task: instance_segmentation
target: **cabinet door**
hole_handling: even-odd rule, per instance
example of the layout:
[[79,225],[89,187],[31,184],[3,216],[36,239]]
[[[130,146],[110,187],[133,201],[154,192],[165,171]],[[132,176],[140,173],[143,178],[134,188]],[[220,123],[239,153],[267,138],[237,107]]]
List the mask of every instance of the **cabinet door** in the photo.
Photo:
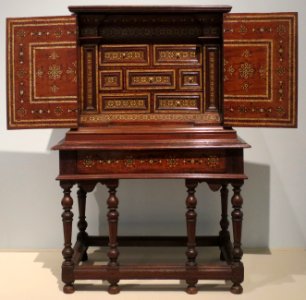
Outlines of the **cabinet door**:
[[224,125],[229,126],[272,127],[297,127],[297,13],[273,13],[261,14],[226,14],[224,28]]
[[7,20],[7,94],[8,128],[12,129],[23,128],[40,128],[73,127],[77,125],[77,86],[76,23],[74,17],[69,16],[66,17],[15,18]]

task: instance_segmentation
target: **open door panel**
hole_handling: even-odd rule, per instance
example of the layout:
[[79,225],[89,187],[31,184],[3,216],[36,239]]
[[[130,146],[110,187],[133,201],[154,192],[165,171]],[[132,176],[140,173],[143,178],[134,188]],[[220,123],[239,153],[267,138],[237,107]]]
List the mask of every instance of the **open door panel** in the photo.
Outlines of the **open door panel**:
[[253,127],[297,127],[297,13],[243,14],[227,14],[225,18],[224,31],[224,125],[228,126]]
[[74,17],[69,16],[67,17],[47,17],[25,18],[16,18],[7,20],[7,76],[8,128],[12,129],[23,128],[40,128],[73,127],[77,126],[77,94],[76,37],[76,22]]

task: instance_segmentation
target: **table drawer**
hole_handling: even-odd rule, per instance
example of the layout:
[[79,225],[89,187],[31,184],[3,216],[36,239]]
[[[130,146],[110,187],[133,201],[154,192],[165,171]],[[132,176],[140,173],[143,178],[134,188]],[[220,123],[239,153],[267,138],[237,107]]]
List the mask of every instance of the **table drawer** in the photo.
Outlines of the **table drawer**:
[[189,151],[181,152],[178,150],[165,151],[160,150],[156,151],[142,151],[138,153],[130,151],[80,151],[78,154],[77,167],[78,173],[85,174],[108,174],[147,173],[175,173],[179,172],[192,173],[222,173],[226,171],[227,158],[224,150]]
[[126,89],[143,89],[147,90],[148,89],[175,89],[175,81],[176,83],[175,74],[175,70],[154,70],[148,69],[150,70],[128,70],[126,76]]
[[124,45],[104,45],[100,46],[99,55],[100,59],[99,60],[101,66],[119,66],[142,65],[149,65],[149,57],[150,59],[149,50],[149,45],[130,45],[132,46]]

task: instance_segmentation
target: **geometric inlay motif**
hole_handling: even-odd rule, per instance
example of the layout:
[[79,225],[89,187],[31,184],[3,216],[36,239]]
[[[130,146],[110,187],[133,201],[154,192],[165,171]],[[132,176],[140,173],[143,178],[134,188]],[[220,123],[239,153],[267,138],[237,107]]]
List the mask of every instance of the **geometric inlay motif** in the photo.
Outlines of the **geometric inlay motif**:
[[237,126],[287,127],[296,127],[297,122],[297,13],[272,13],[270,14],[228,14],[225,19],[224,28],[224,125]]
[[7,62],[8,93],[7,97],[8,103],[8,128],[43,128],[66,127],[75,127],[77,118],[77,79],[76,34],[76,24],[75,17],[66,17],[15,18],[7,20]]

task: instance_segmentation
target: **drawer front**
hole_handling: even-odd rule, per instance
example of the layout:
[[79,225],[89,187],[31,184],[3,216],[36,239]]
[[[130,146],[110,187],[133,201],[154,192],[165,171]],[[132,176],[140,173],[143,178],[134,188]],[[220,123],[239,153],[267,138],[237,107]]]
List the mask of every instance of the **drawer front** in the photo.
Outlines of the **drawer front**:
[[77,168],[79,173],[84,174],[118,174],[137,173],[178,173],[221,173],[226,172],[226,167],[229,161],[224,150],[208,150],[203,153],[203,151],[188,151],[182,152],[171,150],[170,152],[162,151],[147,151],[138,153],[129,151],[123,152],[120,151],[116,152],[80,151],[78,154]]
[[154,111],[158,113],[167,113],[171,112],[173,113],[177,112],[182,113],[180,112],[189,113],[200,113],[202,110],[202,93],[197,93],[187,94],[179,93],[175,94],[171,93],[167,94],[166,93],[162,94],[154,94]]
[[180,69],[179,72],[179,88],[182,89],[186,89],[191,90],[189,89],[196,90],[201,90],[202,88],[202,73],[201,69]]
[[99,62],[101,66],[121,66],[140,65],[144,66],[150,64],[149,57],[150,59],[149,50],[149,45],[134,45],[130,46],[120,45],[108,45],[106,46],[101,46],[99,52],[99,58],[100,56]]
[[151,89],[175,89],[175,70],[128,70],[126,76],[126,85],[127,89],[146,89],[144,90]]
[[122,90],[123,86],[122,70],[110,71],[106,70],[108,71],[99,71],[99,86],[100,90],[104,91],[104,90],[108,91],[109,90]]
[[200,65],[202,61],[201,56],[201,48],[196,45],[154,45],[153,48],[154,64],[157,65]]
[[149,112],[150,95],[146,93],[133,95],[135,94],[100,94],[99,97],[100,104],[102,112],[112,113],[123,112]]

